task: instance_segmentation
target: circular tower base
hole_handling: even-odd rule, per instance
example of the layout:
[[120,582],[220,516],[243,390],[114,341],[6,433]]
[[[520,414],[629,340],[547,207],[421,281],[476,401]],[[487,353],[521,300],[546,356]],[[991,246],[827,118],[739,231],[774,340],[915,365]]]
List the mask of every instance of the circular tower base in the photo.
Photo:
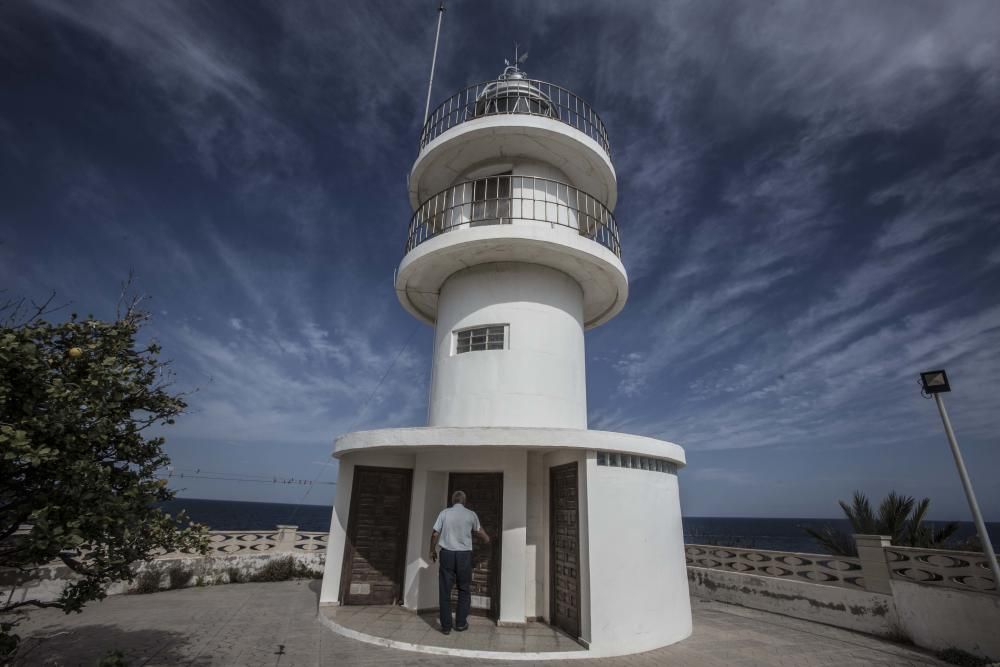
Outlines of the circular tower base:
[[[627,434],[575,429],[462,427],[389,429],[352,433],[338,439],[334,454],[340,466],[320,605],[369,604],[375,591],[399,590],[397,604],[412,612],[433,612],[438,606],[438,568],[427,557],[430,529],[454,487],[463,489],[492,539],[490,551],[476,550],[475,561],[485,565],[473,585],[473,607],[500,626],[520,626],[542,620],[586,649],[580,657],[606,657],[649,651],[687,638],[692,628],[676,470],[685,464],[684,451],[673,443]],[[378,524],[381,504],[370,502],[370,488],[383,495],[388,488],[398,504],[405,501],[408,523],[395,529]],[[381,581],[364,566],[376,556],[385,560],[388,552],[398,553],[399,579]],[[579,657],[563,655],[532,655],[531,659]],[[379,538],[369,546],[365,541],[370,534]],[[354,550],[365,557],[354,560]]]

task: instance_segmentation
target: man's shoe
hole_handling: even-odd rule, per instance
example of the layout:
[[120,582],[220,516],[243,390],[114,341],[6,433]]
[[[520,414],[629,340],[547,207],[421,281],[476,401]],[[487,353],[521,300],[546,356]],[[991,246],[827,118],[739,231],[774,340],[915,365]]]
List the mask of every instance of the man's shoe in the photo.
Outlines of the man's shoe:
[[469,626],[467,623],[466,625],[462,626],[456,626],[454,629],[458,632],[462,632],[468,630]]
[[451,632],[451,628],[443,628],[440,630],[442,634],[447,635],[449,635]]

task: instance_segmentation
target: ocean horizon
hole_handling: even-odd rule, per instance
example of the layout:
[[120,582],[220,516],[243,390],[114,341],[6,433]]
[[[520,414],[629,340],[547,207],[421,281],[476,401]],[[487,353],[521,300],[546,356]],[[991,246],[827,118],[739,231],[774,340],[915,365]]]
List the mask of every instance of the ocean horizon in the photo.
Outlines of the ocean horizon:
[[[827,525],[849,531],[847,519],[806,517],[793,518],[717,517],[682,516],[685,542],[691,544],[710,544],[756,549],[810,553],[825,553],[818,543],[805,533],[805,528],[819,529]],[[188,498],[177,498],[159,505],[172,515],[184,510],[192,520],[207,525],[212,530],[255,531],[271,530],[278,525],[296,525],[300,530],[308,532],[328,532],[333,505],[294,504]],[[957,521],[959,528],[953,539],[961,540],[976,534],[975,525],[970,521]],[[987,522],[987,528],[995,547],[1000,536],[1000,522]],[[949,521],[927,521],[928,524],[942,526]]]

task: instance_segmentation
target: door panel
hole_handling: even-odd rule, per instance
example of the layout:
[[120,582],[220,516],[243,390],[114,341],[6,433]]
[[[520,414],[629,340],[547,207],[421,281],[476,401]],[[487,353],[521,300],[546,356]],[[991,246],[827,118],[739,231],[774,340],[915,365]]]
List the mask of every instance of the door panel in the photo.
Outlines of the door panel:
[[576,639],[580,634],[579,503],[577,462],[550,468],[550,623]]
[[[486,545],[479,539],[473,539],[472,613],[497,619],[499,615],[500,571],[500,550],[502,530],[502,491],[503,473],[449,473],[448,506],[453,492],[461,489],[467,496],[466,507],[477,513],[483,530],[492,538],[490,544]],[[457,598],[457,590],[452,591],[453,604]]]
[[409,516],[412,470],[358,466],[355,467],[341,585],[341,600],[348,605],[387,605],[401,603]]

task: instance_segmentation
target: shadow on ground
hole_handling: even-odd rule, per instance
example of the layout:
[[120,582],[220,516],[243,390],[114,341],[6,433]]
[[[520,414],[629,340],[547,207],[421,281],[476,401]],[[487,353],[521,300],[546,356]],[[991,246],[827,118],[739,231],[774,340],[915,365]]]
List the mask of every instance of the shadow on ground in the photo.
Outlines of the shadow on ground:
[[438,617],[439,615],[437,611],[430,613],[423,613],[418,615],[421,621],[428,625],[432,629],[439,630]]
[[312,579],[308,584],[308,589],[314,593],[316,597],[317,604],[319,603],[321,594],[322,584],[322,579]]
[[211,663],[210,657],[193,659],[180,651],[189,643],[184,633],[159,630],[142,629],[129,631],[113,625],[81,625],[49,633],[44,631],[22,637],[21,646],[12,665],[95,665],[110,652],[121,651],[126,664],[159,665],[207,665]]

